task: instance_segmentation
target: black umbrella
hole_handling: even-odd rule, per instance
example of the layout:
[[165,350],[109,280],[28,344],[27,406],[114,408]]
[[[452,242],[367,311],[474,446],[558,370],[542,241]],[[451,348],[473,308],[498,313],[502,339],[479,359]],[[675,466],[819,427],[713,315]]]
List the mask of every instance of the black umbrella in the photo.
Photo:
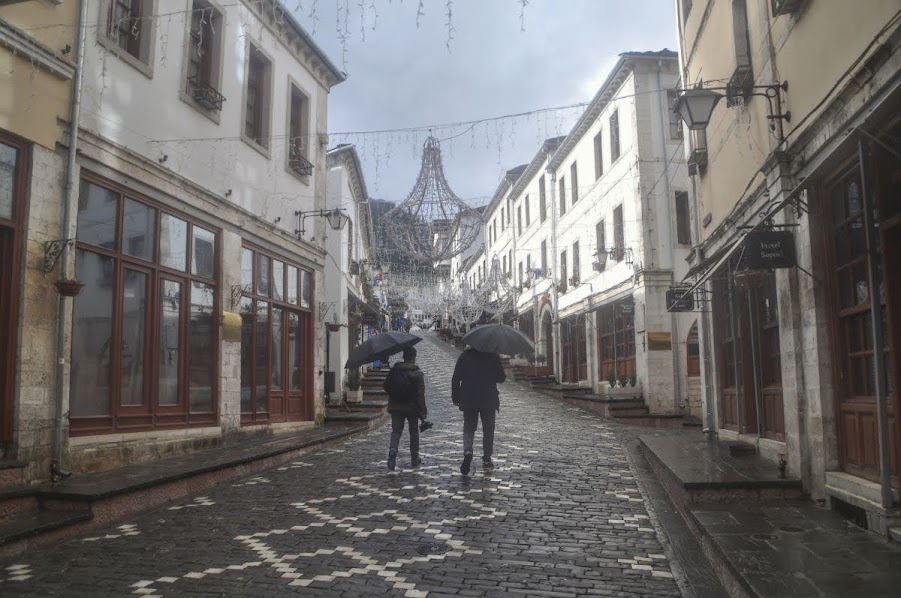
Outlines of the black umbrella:
[[351,352],[345,365],[345,369],[354,368],[378,360],[386,359],[390,356],[416,344],[423,338],[405,332],[397,331],[391,331],[375,335],[359,345]]
[[498,353],[510,356],[534,352],[534,344],[529,338],[519,331],[509,326],[502,324],[489,324],[476,327],[462,338],[462,342],[480,351]]

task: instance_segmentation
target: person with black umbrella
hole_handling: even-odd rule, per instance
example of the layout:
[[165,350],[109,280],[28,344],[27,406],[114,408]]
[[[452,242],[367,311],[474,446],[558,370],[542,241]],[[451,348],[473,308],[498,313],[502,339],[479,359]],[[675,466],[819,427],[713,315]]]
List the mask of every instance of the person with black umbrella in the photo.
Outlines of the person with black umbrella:
[[484,352],[468,346],[457,360],[452,379],[452,402],[463,412],[464,420],[463,442],[464,446],[464,457],[460,470],[463,475],[469,475],[473,453],[474,436],[480,419],[482,424],[483,442],[482,460],[484,469],[490,469],[494,466],[492,461],[496,415],[499,410],[499,396],[497,384],[505,382],[506,376],[499,355],[493,352]]
[[[389,397],[388,411],[391,415],[392,425],[387,465],[390,470],[395,470],[398,449],[405,423],[409,425],[409,436],[412,468],[422,465],[419,455],[419,418],[425,420],[427,416],[427,406],[425,400],[424,374],[416,364],[416,349],[410,346],[403,350],[403,361],[393,365],[383,386]],[[423,431],[432,425],[428,422],[423,421]]]

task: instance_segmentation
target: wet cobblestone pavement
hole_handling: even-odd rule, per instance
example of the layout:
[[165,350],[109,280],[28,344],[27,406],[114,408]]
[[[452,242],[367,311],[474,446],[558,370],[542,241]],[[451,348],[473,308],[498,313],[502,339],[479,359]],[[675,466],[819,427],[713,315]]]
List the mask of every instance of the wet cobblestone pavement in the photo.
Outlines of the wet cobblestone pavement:
[[493,472],[481,470],[479,431],[472,475],[461,476],[462,415],[450,402],[449,382],[457,351],[429,337],[418,345],[420,365],[426,373],[428,403],[435,428],[422,435],[422,468],[411,469],[405,434],[395,473],[384,467],[390,425],[278,468],[216,488],[209,492],[52,547],[27,552],[0,564],[0,594],[7,596],[267,596],[299,594],[313,596],[679,596],[680,592],[649,512],[614,427],[595,416],[511,382],[502,386]]

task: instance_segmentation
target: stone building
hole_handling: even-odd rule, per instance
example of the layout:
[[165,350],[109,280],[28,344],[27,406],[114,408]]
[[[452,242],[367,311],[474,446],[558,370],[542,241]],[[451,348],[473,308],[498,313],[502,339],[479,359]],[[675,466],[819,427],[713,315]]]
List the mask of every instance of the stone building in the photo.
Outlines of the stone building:
[[898,184],[901,179],[901,105],[899,44],[901,40],[901,7],[897,1],[833,2],[787,0],[677,0],[683,91],[678,107],[692,129],[688,147],[696,219],[690,272],[681,296],[713,309],[700,314],[706,426],[723,438],[747,440],[774,460],[786,459],[789,473],[800,477],[807,491],[882,532],[896,519],[901,458],[901,423],[897,375],[901,370],[901,299]]
[[511,321],[536,341],[537,350],[560,382],[585,386],[602,395],[611,384],[635,384],[653,414],[700,414],[694,316],[667,313],[665,300],[668,287],[685,276],[691,241],[687,175],[682,148],[682,128],[669,109],[678,81],[678,62],[676,52],[625,52],[569,134],[545,141],[530,163],[507,172],[483,213],[484,262],[470,262],[464,280],[485,281],[482,269],[496,264],[507,280],[513,304]]
[[[325,286],[323,316],[326,325],[328,362],[326,386],[331,398],[340,398],[344,390],[344,367],[350,351],[363,339],[365,327],[382,325],[381,302],[373,282],[372,259],[373,226],[367,190],[358,154],[353,145],[341,145],[327,152],[328,173],[326,210],[330,212],[337,210],[346,215],[347,223],[337,230],[327,230],[327,259],[325,269]],[[332,378],[334,387],[330,386]]]
[[[185,0],[177,10],[159,11],[159,3],[86,0],[47,8],[35,1],[4,8],[1,23],[23,28],[39,17],[56,25],[35,31],[68,31],[70,38],[45,40],[47,63],[74,61],[67,72],[75,81],[72,112],[65,105],[72,83],[54,84],[60,91],[32,101],[19,84],[9,123],[25,123],[32,110],[43,110],[43,128],[61,118],[78,130],[76,159],[67,174],[63,158],[70,140],[53,130],[22,140],[24,151],[43,161],[39,177],[20,177],[21,228],[17,233],[23,255],[10,275],[25,279],[17,319],[9,321],[22,343],[8,351],[16,381],[7,401],[8,455],[25,464],[28,481],[49,478],[51,461],[74,473],[108,468],[219,443],[228,436],[309,426],[323,410],[324,332],[317,319],[325,260],[325,218],[312,218],[301,236],[301,213],[325,208],[326,110],[329,89],[345,78],[277,0],[219,3],[213,0]],[[78,281],[81,290],[72,298],[56,295],[54,280]],[[63,292],[79,291],[78,284],[68,284]]]

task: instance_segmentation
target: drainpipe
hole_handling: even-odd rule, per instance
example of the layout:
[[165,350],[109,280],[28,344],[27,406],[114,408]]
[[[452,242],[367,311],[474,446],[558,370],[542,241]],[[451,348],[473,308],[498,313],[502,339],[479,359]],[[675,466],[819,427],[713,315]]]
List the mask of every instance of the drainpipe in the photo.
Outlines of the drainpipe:
[[[558,275],[560,274],[558,265],[559,261],[557,237],[556,172],[550,168],[551,151],[547,153],[548,168],[545,170],[550,177],[550,207],[552,223],[552,256],[553,269],[558,270]],[[559,321],[560,317],[559,304],[559,293],[557,285],[551,277],[554,303],[554,319],[552,322],[552,333],[555,326],[558,332],[556,340],[552,339],[553,349],[555,353],[555,358],[554,369],[560,371],[560,379],[562,380],[563,371],[558,346],[561,346],[562,341],[561,337],[562,331],[562,327]]]
[[883,374],[886,370],[885,355],[885,340],[883,335],[881,295],[882,279],[880,266],[881,252],[877,244],[879,235],[878,223],[874,221],[874,181],[870,164],[870,142],[861,138],[858,148],[859,165],[862,184],[861,200],[864,225],[868,272],[870,283],[870,294],[872,331],[873,339],[878,442],[879,446],[881,499],[882,506],[887,508],[892,506],[893,500],[890,457],[887,391]]
[[[59,269],[61,279],[67,278],[70,268],[70,248],[69,239],[73,239],[72,228],[72,207],[77,200],[78,188],[77,165],[77,150],[81,103],[87,16],[87,0],[80,0],[78,32],[75,49],[76,62],[70,110],[70,120],[67,159],[65,195],[63,205],[63,221],[61,230],[62,248]],[[63,440],[64,415],[63,411],[64,379],[66,360],[66,337],[69,307],[68,298],[60,294],[58,300],[56,353],[57,359],[55,381],[53,451],[51,465],[51,480],[65,479],[71,474],[61,468],[64,439]]]
[[[657,266],[663,269],[669,268],[671,273],[671,282],[674,282],[675,258],[672,229],[673,223],[672,207],[673,195],[667,171],[667,146],[666,139],[668,126],[663,117],[665,110],[659,109],[661,103],[665,108],[667,97],[663,88],[661,75],[662,67],[662,61],[658,60],[656,74],[657,89],[659,94],[658,109],[658,118],[660,127],[662,158],[665,160],[663,178],[665,184],[666,200],[664,204],[664,220],[665,226],[661,227],[658,221],[658,230],[662,232],[662,244],[667,252],[661,252],[661,257],[668,256],[668,264],[662,261]],[[681,354],[680,347],[681,337],[678,325],[678,318],[676,312],[670,312],[672,337],[672,353],[674,384],[674,397],[676,401],[676,407],[680,408],[685,405],[681,372]]]

